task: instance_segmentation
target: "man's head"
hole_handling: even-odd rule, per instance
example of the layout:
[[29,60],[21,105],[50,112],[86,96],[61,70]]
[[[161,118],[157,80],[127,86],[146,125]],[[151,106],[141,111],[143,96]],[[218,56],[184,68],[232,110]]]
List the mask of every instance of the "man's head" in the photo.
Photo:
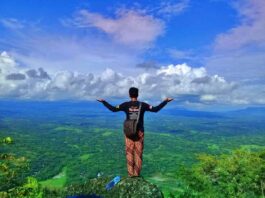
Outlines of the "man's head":
[[137,98],[138,96],[138,88],[132,87],[129,89],[129,96],[132,98]]

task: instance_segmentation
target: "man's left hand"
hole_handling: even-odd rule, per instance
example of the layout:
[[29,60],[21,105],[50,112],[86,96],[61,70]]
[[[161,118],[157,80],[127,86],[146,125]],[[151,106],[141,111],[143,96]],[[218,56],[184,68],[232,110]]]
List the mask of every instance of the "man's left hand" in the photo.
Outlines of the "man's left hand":
[[173,100],[173,98],[166,98],[165,101],[169,102]]

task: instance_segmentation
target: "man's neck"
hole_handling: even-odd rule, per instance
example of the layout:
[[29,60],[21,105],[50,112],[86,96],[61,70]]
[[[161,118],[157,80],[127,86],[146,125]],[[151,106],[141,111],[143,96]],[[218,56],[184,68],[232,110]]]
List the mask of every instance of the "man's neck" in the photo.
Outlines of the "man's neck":
[[131,98],[131,101],[137,101],[137,98]]

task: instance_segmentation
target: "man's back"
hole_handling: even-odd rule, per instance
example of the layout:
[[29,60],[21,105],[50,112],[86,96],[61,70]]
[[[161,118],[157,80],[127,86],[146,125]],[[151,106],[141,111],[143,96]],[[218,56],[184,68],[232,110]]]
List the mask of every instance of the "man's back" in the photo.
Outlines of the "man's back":
[[164,107],[167,103],[167,101],[164,101],[159,105],[155,107],[152,106],[144,102],[141,102],[137,100],[132,100],[123,103],[115,107],[109,104],[108,102],[104,101],[103,104],[109,109],[114,112],[119,111],[124,111],[126,114],[126,119],[137,119],[137,118],[139,111],[140,103],[142,104],[141,108],[140,117],[139,115],[138,129],[144,132],[144,115],[145,111],[156,112],[157,112]]

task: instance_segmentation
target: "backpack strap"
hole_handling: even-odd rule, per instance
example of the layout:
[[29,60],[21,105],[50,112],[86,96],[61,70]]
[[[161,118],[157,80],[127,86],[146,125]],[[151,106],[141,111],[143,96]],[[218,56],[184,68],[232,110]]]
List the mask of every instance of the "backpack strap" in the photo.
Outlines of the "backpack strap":
[[137,124],[140,116],[141,110],[142,102],[140,102],[139,113],[138,111],[137,120]]

